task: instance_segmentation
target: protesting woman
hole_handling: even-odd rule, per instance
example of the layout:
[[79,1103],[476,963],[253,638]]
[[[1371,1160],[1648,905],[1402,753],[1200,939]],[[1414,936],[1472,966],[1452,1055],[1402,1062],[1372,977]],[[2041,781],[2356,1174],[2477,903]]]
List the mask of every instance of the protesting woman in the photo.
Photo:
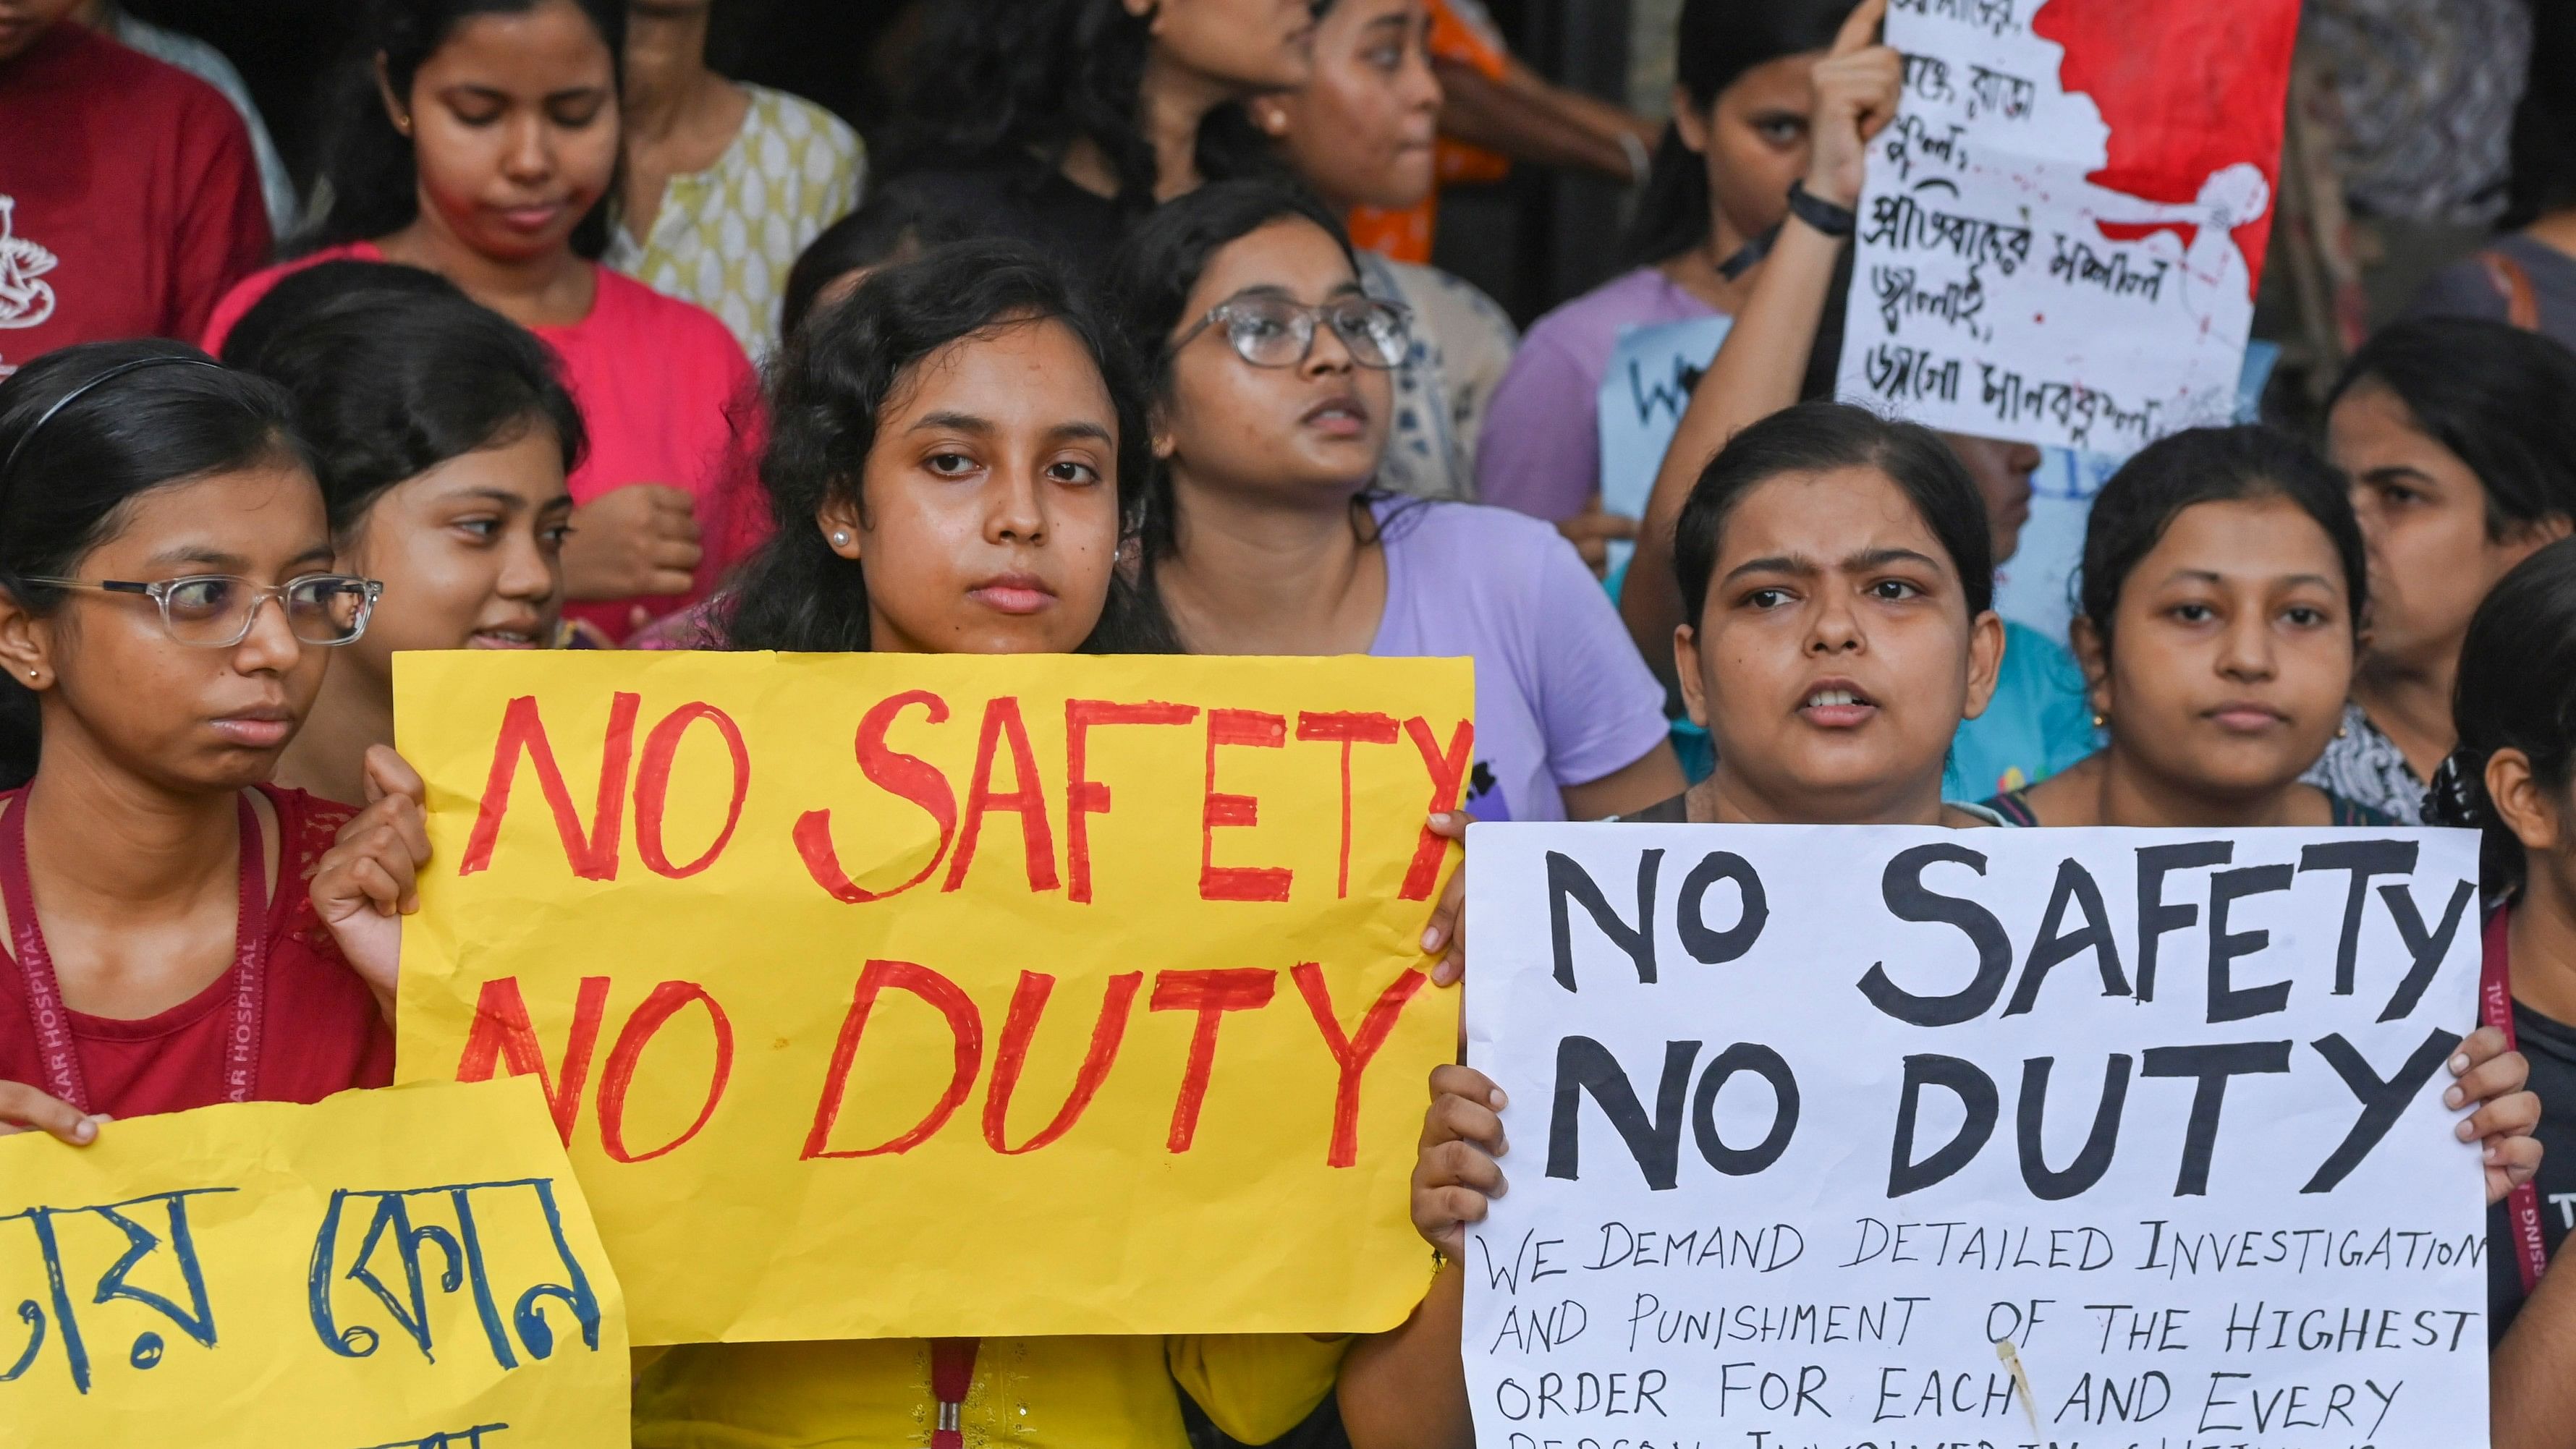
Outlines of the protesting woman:
[[2339,732],[2307,779],[2402,821],[2419,820],[2426,780],[2453,746],[2453,683],[2469,619],[2490,587],[2524,557],[2576,526],[2576,354],[2551,339],[2494,322],[2445,320],[2402,322],[2379,333],[2351,359],[2330,403],[2329,457],[2347,480],[2372,561],[2369,635]]
[[2565,1124],[2576,1107],[2576,545],[2562,542],[2541,551],[2506,575],[2477,610],[2459,661],[2458,748],[2438,771],[2429,809],[2435,823],[2481,830],[2486,897],[2494,907],[2484,933],[2487,970],[2507,991],[2490,1004],[2533,1063],[2532,1084],[2545,1109],[2538,1135],[2548,1147],[2536,1179],[2490,1210],[2489,1291],[2495,1444],[2502,1449],[2538,1449],[2569,1444],[2573,1410],[2565,1364],[2576,1334],[2576,1278],[2563,1271],[2543,1280],[2541,1271],[2565,1244],[2563,1216],[2544,1207],[2576,1184],[2576,1143]]
[[[1972,826],[1993,823],[1990,812],[1941,801],[1944,754],[1962,716],[1991,690],[2003,636],[1992,605],[1984,516],[1975,486],[1936,435],[1837,404],[1796,406],[1749,427],[1710,464],[1680,515],[1673,549],[1689,618],[1674,645],[1688,700],[1719,743],[1717,773],[1683,797],[1633,818],[1692,823]],[[1355,1349],[1342,1380],[1341,1408],[1358,1447],[1471,1443],[1458,1339],[1464,1232],[1503,1191],[1502,1087],[1463,1065],[1435,1069],[1413,1194],[1416,1228],[1449,1258],[1411,1322]],[[2538,1104],[2522,1087],[2527,1068],[2498,1031],[2481,1031],[2453,1058],[2455,1108],[2481,1103],[2461,1126],[2462,1138],[2486,1138],[2489,1201],[2529,1176],[2540,1155],[2531,1134]]]
[[[956,246],[872,275],[847,302],[818,311],[784,355],[773,393],[773,429],[764,465],[778,531],[706,619],[714,641],[738,649],[1003,654],[1167,651],[1168,631],[1115,565],[1143,519],[1148,453],[1143,397],[1109,334],[1052,270],[1005,247]],[[1184,1449],[1183,1394],[1234,1438],[1264,1443],[1298,1424],[1329,1392],[1344,1344],[1290,1335],[899,1340],[682,1346],[647,1365],[636,1388],[636,1443],[649,1446],[875,1446],[918,1437],[918,1425],[952,1415],[971,1443],[1022,1436],[1040,1442]],[[391,969],[401,903],[393,878],[407,880],[421,859],[387,838],[372,959]],[[370,766],[401,788],[376,808],[383,821],[417,822],[419,781],[386,750]]]
[[1498,508],[1394,498],[1373,489],[1393,404],[1390,374],[1406,353],[1405,313],[1364,293],[1337,220],[1303,192],[1264,182],[1216,184],[1165,206],[1140,226],[1120,255],[1111,296],[1138,356],[1154,359],[1153,504],[1147,514],[1141,570],[1190,651],[1213,654],[1471,656],[1477,661],[1477,762],[1466,810],[1480,819],[1593,819],[1645,806],[1684,783],[1665,738],[1660,691],[1621,634],[1615,613],[1570,548],[1546,526]]
[[2296,441],[2259,426],[2186,430],[2150,445],[2116,473],[2093,502],[2087,525],[2073,642],[2108,746],[2037,786],[1999,796],[1991,804],[2014,824],[2202,827],[2386,825],[2390,817],[2301,781],[2339,726],[2369,601],[2363,540],[2340,479]]
[[612,0],[382,0],[368,31],[370,81],[344,98],[325,178],[332,198],[298,261],[246,278],[215,312],[207,345],[220,351],[232,324],[288,270],[335,258],[401,262],[443,274],[476,301],[531,330],[557,352],[593,443],[571,482],[577,516],[564,561],[573,614],[616,636],[698,597],[758,538],[757,502],[736,444],[736,414],[749,408],[755,381],[741,348],[717,318],[598,265],[608,243],[620,152],[619,69],[626,11]]
[[[1339,0],[1317,20],[1314,74],[1304,87],[1251,101],[1251,116],[1302,180],[1345,217],[1366,206],[1402,213],[1432,197],[1435,185],[1434,150],[1443,93],[1426,46],[1431,21],[1423,0]],[[1395,371],[1395,408],[1378,476],[1381,486],[1413,497],[1474,498],[1474,449],[1488,401],[1510,362],[1518,333],[1496,302],[1446,270],[1361,249],[1354,252],[1363,287],[1371,296],[1406,306],[1412,323],[1406,356]]]
[[[362,800],[368,747],[394,741],[394,654],[407,649],[540,649],[556,643],[563,597],[561,551],[573,504],[565,480],[586,446],[581,418],[541,342],[428,274],[371,262],[324,263],[287,279],[250,311],[227,345],[229,363],[274,379],[294,395],[302,431],[315,455],[340,569],[381,582],[386,594],[366,636],[336,658],[308,719],[281,759],[280,780],[334,800]],[[417,277],[436,291],[387,290],[385,276]]]
[[73,1143],[95,1140],[99,1121],[234,1100],[308,1101],[392,1078],[391,976],[360,978],[325,927],[356,894],[333,876],[333,838],[348,810],[266,783],[320,689],[328,652],[364,635],[377,585],[336,571],[324,504],[284,392],[176,343],[84,344],[48,353],[0,385],[0,786],[0,1064],[0,1123],[40,1128]]

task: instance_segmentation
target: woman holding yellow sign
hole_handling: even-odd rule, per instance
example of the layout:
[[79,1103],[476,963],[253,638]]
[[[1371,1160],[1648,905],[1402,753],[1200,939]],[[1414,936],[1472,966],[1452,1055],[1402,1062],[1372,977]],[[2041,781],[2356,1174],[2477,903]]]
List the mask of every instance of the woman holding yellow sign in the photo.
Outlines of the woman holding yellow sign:
[[[1118,554],[1142,523],[1147,437],[1142,394],[1099,324],[1048,268],[1006,248],[967,245],[880,273],[800,332],[775,377],[766,479],[778,528],[768,546],[702,621],[709,642],[742,649],[1001,654],[1160,651],[1170,647],[1159,613],[1117,570]],[[638,1445],[861,1445],[1001,1439],[1182,1449],[1185,1395],[1226,1433],[1254,1443],[1274,1439],[1304,1419],[1331,1391],[1345,1345],[1298,1335],[848,1340],[674,1347],[646,1364],[635,1389]],[[345,856],[316,888],[372,926],[365,959],[389,972],[399,943],[398,915],[418,865],[419,780],[387,750],[371,762],[383,798],[351,827]]]

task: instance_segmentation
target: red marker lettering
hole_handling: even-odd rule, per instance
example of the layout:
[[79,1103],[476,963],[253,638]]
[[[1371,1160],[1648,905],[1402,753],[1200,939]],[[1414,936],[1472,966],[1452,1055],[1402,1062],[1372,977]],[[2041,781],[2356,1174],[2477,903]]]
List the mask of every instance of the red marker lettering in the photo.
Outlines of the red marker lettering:
[[1266,1007],[1274,996],[1277,971],[1262,969],[1167,970],[1158,975],[1149,1008],[1155,1011],[1180,1010],[1198,1013],[1191,1044],[1167,1139],[1167,1151],[1176,1154],[1190,1149],[1211,1074],[1221,1020],[1228,1012]]
[[1289,898],[1292,871],[1278,867],[1219,867],[1213,863],[1214,831],[1219,828],[1254,826],[1258,820],[1258,802],[1254,796],[1222,793],[1216,790],[1217,751],[1222,745],[1283,748],[1286,737],[1285,717],[1258,711],[1215,708],[1209,712],[1202,821],[1202,866],[1199,891],[1203,899],[1238,901],[1285,901]]
[[890,749],[884,737],[898,713],[915,704],[925,708],[929,725],[943,724],[950,714],[943,699],[927,691],[913,690],[882,700],[863,717],[854,744],[857,762],[869,782],[922,808],[940,829],[934,856],[914,876],[889,890],[873,893],[856,885],[841,866],[830,832],[830,810],[814,810],[802,815],[793,829],[793,840],[811,878],[835,898],[846,903],[862,904],[902,893],[928,879],[946,855],[956,830],[957,812],[954,795],[945,777],[925,760]]
[[1154,702],[1135,704],[1076,699],[1066,702],[1066,729],[1068,764],[1067,805],[1067,853],[1068,899],[1082,904],[1093,901],[1090,854],[1087,824],[1089,815],[1108,813],[1112,804],[1108,785],[1087,778],[1087,732],[1091,727],[1111,725],[1183,725],[1197,718],[1198,706]]
[[524,752],[537,772],[540,787],[552,812],[568,860],[577,879],[615,880],[633,731],[641,697],[621,692],[613,696],[593,816],[588,832],[584,832],[532,695],[514,698],[506,707],[486,785],[458,872],[460,876],[487,870],[510,799],[519,760]]
[[[906,1153],[941,1129],[967,1097],[981,1062],[982,1038],[980,1016],[970,997],[942,975],[913,963],[871,959],[863,969],[838,1038],[823,1091],[800,1160],[861,1157]],[[954,1040],[951,1080],[938,1101],[917,1125],[880,1145],[858,1149],[829,1149],[828,1140],[841,1108],[854,1059],[869,1017],[880,994],[887,988],[909,991],[943,1013]]]

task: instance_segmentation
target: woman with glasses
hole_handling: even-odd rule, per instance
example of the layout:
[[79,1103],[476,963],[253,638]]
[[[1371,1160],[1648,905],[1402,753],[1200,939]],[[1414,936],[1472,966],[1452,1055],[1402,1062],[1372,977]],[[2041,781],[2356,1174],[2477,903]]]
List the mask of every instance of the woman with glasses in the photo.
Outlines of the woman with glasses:
[[332,799],[362,801],[368,747],[394,741],[393,657],[402,650],[537,649],[559,643],[564,587],[562,552],[573,504],[566,480],[587,445],[580,414],[541,342],[429,272],[344,259],[288,277],[245,316],[227,343],[225,361],[286,386],[315,456],[340,568],[382,582],[389,601],[364,639],[336,658],[310,716],[282,758],[278,779]]
[[285,392],[176,343],[80,344],[43,356],[0,384],[0,787],[0,1101],[0,1130],[42,1129],[74,1144],[95,1140],[101,1120],[241,1100],[305,1101],[391,1080],[390,987],[353,973],[324,923],[348,892],[324,875],[348,809],[266,784],[320,688],[330,650],[363,636],[379,586],[336,572],[325,506]]
[[1477,754],[1465,810],[1481,819],[1599,819],[1677,795],[1685,783],[1667,742],[1661,693],[1587,569],[1551,527],[1517,514],[1468,504],[1397,499],[1374,489],[1393,401],[1389,371],[1405,356],[1408,318],[1400,307],[1365,296],[1337,220],[1303,192],[1259,182],[1223,182],[1167,204],[1139,226],[1122,251],[1113,277],[1115,305],[1139,356],[1155,359],[1154,478],[1141,569],[1191,652],[1242,655],[1472,656],[1476,661]]

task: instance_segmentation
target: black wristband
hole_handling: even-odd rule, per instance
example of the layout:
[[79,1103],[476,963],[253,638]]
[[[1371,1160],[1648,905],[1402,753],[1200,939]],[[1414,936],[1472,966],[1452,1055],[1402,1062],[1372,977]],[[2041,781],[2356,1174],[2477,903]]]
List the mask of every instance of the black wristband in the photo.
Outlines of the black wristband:
[[1851,237],[1856,230],[1857,216],[1853,210],[1816,197],[1800,182],[1794,182],[1787,193],[1790,212],[1821,234],[1838,239]]

